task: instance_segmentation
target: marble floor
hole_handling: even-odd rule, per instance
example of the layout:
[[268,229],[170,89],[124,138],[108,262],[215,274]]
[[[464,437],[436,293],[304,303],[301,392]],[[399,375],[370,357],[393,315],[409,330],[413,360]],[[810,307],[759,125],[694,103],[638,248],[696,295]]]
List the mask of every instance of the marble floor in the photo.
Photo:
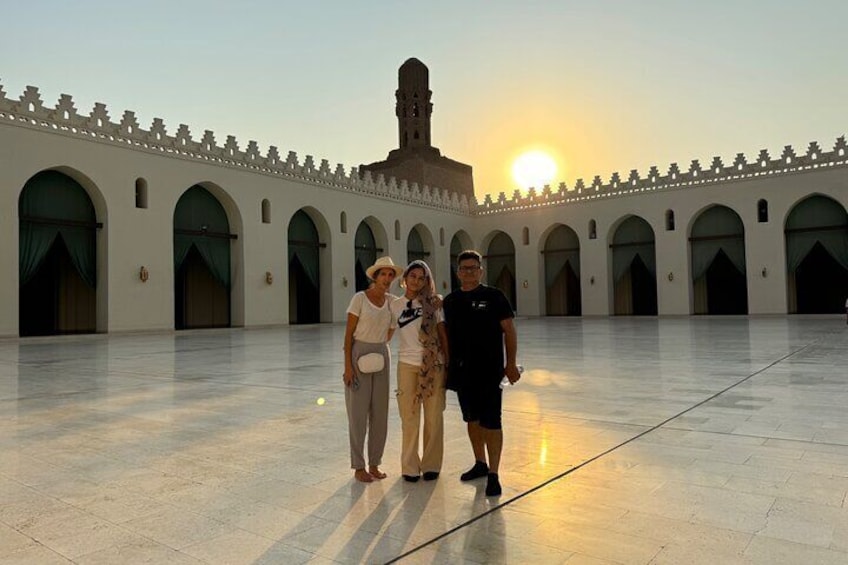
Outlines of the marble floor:
[[214,330],[167,334],[63,337],[0,341],[0,564],[201,563],[424,563],[711,564],[848,564],[848,327],[841,316],[810,317],[621,319],[518,319],[520,359],[527,369],[523,381],[504,392],[505,450],[501,473],[504,492],[500,498],[485,498],[483,482],[461,483],[457,476],[473,462],[456,401],[451,393],[446,411],[446,464],[438,481],[412,484],[400,480],[399,423],[393,402],[384,467],[389,478],[366,486],[351,480],[341,373],[342,325],[253,330]]

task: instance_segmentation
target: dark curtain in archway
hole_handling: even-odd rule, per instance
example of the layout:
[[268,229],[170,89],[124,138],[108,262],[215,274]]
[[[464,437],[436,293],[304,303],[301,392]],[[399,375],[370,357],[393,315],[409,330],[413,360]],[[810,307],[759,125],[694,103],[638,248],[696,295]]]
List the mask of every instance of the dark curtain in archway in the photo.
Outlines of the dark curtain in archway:
[[26,183],[19,199],[19,332],[21,336],[66,333],[90,333],[96,330],[96,235],[97,223],[93,205],[85,189],[70,177],[56,171],[45,171],[34,176]]
[[316,323],[320,321],[320,287],[319,264],[320,245],[317,228],[311,218],[301,209],[293,217],[288,227],[289,271],[289,322],[295,324]]
[[228,327],[231,321],[230,312],[231,262],[230,251],[231,241],[234,237],[229,232],[229,224],[225,210],[216,197],[203,187],[196,185],[187,190],[178,201],[174,214],[175,327],[179,329],[221,327]]
[[355,276],[356,290],[357,292],[368,288],[370,282],[366,275],[367,268],[374,264],[377,258],[377,251],[376,241],[370,227],[363,221],[358,227],[355,236]]

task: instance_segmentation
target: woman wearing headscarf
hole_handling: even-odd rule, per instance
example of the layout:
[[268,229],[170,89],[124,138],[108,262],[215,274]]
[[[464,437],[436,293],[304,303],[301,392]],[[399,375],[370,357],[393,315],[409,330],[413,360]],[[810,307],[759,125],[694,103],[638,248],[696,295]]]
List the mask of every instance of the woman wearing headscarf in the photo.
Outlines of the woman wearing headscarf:
[[[347,323],[344,341],[344,372],[345,396],[348,419],[351,462],[356,480],[367,483],[387,476],[379,469],[385,446],[387,433],[390,357],[387,343],[391,336],[391,319],[390,304],[396,297],[388,293],[393,280],[402,273],[402,269],[393,263],[390,257],[380,257],[365,273],[373,282],[367,290],[358,292],[353,297],[347,310]],[[364,453],[367,434],[368,467],[367,471]]]
[[[434,480],[439,476],[443,459],[443,414],[445,407],[445,382],[444,369],[447,353],[447,339],[440,298],[437,294],[430,267],[423,261],[417,260],[411,262],[404,270],[401,283],[405,290],[405,295],[391,303],[392,327],[399,337],[397,376],[397,400],[402,426],[402,447],[401,462],[403,479],[409,482],[417,482],[422,475],[425,481]],[[424,417],[423,430],[423,452],[419,457],[419,436],[422,408]]]

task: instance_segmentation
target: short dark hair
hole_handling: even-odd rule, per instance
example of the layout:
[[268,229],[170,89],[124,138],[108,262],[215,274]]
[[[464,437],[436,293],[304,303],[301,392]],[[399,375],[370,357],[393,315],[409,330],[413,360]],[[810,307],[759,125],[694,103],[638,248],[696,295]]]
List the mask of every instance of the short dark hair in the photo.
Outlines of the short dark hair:
[[480,253],[472,249],[468,249],[463,251],[458,255],[457,260],[457,265],[463,261],[471,259],[476,260],[478,264],[482,264],[482,257]]

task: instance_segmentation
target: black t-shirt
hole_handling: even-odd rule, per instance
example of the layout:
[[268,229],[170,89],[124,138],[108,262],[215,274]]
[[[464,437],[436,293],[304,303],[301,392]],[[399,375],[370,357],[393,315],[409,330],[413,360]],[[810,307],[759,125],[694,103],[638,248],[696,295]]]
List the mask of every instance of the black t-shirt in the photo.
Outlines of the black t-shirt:
[[503,320],[515,317],[510,304],[506,297],[498,288],[480,285],[471,291],[456,290],[446,297],[443,304],[449,344],[451,369],[461,366],[475,371],[493,371],[500,378],[504,365],[503,331],[500,324]]

